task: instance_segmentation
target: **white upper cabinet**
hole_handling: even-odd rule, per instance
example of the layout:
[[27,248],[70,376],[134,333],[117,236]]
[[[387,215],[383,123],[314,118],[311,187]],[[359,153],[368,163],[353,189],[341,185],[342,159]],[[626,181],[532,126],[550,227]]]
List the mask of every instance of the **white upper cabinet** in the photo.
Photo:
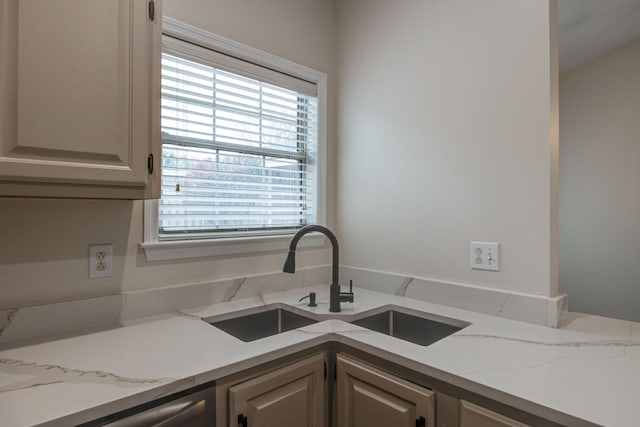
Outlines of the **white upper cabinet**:
[[0,195],[61,197],[139,199],[160,197],[160,65],[161,43],[161,0],[0,0]]

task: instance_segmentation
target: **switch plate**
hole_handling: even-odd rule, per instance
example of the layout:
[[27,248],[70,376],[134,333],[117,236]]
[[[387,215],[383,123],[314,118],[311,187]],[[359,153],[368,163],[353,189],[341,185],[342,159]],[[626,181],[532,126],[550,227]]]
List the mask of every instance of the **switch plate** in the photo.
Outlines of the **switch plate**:
[[113,253],[113,244],[103,244],[101,245],[89,245],[89,278],[111,277],[112,273]]
[[500,259],[499,252],[499,243],[481,242],[470,242],[470,267],[474,269],[495,271],[499,271],[499,263]]

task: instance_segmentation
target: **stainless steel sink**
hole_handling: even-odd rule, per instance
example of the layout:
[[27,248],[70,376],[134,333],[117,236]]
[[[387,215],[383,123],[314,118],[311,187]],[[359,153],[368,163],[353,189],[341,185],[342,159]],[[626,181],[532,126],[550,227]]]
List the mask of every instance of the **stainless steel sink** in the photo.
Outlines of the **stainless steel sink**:
[[[468,323],[458,320],[402,308],[381,307],[373,312],[357,315],[351,323],[374,331],[382,333],[423,346],[427,346],[460,330],[469,325]],[[311,313],[304,315],[282,307],[273,307],[264,311],[254,312],[240,311],[206,320],[213,326],[243,341],[248,342],[304,327],[318,322]],[[318,318],[323,321],[330,317],[323,315]]]
[[244,314],[234,317],[208,323],[239,339],[246,342],[252,341],[317,323],[314,319],[280,308],[276,308],[265,311],[249,314]]
[[425,346],[429,345],[458,331],[470,324],[454,319],[431,315],[425,315],[419,316],[390,309],[379,313],[370,315],[350,322],[356,325],[420,345]]

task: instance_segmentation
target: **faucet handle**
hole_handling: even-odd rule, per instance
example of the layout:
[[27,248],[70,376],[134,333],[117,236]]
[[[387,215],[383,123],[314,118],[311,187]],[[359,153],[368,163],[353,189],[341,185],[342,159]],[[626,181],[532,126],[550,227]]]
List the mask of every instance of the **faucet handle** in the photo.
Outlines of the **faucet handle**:
[[339,292],[338,298],[340,302],[348,302],[353,303],[354,301],[353,286],[352,280],[350,280],[349,287],[349,292]]

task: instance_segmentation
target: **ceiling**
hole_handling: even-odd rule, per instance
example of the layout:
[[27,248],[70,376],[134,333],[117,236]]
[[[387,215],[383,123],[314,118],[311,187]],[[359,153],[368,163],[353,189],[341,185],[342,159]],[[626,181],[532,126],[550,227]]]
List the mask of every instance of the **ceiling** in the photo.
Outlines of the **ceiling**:
[[559,0],[559,18],[559,42],[560,70],[565,71],[612,50],[640,36],[640,0]]

